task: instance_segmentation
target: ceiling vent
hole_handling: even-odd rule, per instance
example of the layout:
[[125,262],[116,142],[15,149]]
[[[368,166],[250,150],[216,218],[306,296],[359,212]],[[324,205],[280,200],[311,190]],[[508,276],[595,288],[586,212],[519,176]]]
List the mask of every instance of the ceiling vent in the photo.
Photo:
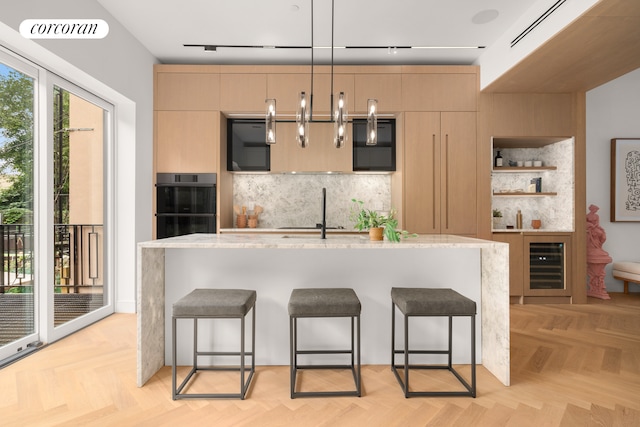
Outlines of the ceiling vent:
[[567,1],[565,0],[559,0],[555,3],[524,30],[514,39],[512,40],[510,45],[512,48],[524,38],[538,26],[544,21],[562,5]]

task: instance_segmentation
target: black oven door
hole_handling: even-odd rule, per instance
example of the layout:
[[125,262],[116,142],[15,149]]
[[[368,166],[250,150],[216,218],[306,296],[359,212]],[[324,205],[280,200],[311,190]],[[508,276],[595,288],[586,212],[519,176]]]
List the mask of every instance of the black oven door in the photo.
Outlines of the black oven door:
[[178,236],[196,233],[216,233],[216,216],[213,214],[197,214],[193,215],[171,214],[157,214],[157,238],[162,238]]
[[157,185],[157,214],[216,214],[216,193],[215,186],[189,186],[167,185]]

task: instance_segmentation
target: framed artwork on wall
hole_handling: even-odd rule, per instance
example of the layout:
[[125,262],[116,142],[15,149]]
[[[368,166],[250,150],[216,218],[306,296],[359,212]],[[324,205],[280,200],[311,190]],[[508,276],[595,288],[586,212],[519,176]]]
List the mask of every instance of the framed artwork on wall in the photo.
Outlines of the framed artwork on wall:
[[611,140],[611,222],[640,222],[640,138],[617,138]]

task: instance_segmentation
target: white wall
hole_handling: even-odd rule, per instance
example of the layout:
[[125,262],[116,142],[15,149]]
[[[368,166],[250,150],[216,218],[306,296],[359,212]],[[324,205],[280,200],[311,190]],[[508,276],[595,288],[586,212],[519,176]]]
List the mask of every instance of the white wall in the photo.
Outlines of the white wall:
[[[117,171],[116,182],[116,208],[115,219],[118,232],[115,254],[116,260],[116,311],[135,312],[136,243],[151,239],[152,233],[150,217],[152,213],[153,97],[152,70],[156,59],[117,21],[100,5],[94,0],[28,0],[14,1],[2,0],[0,22],[15,30],[16,34],[9,34],[6,28],[0,28],[0,43],[69,80],[91,91],[92,87],[87,87],[87,82],[102,89],[96,94],[117,105],[118,125],[115,159]],[[36,44],[19,36],[17,32],[22,20],[34,18],[89,18],[106,20],[110,28],[108,36],[100,40],[38,40]]]
[[[587,99],[587,206],[594,204],[599,206],[600,223],[607,235],[607,239],[603,247],[615,261],[630,260],[640,261],[640,249],[638,245],[640,238],[640,222],[610,222],[610,139],[615,138],[640,138],[640,68],[588,92]],[[611,265],[607,265],[605,281],[607,290],[611,292],[621,292],[623,287],[622,283],[611,276]],[[639,287],[630,284],[630,291],[640,291]]]

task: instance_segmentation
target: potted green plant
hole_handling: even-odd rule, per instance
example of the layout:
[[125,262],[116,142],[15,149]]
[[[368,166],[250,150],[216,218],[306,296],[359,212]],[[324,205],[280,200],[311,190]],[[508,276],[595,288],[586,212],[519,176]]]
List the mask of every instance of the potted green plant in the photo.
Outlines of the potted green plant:
[[502,226],[502,212],[498,209],[493,209],[493,229],[500,229]]
[[411,234],[404,230],[397,230],[398,221],[395,217],[396,211],[392,208],[388,215],[384,215],[374,210],[364,208],[364,204],[361,200],[352,199],[353,205],[350,214],[350,219],[355,222],[354,227],[360,231],[369,230],[370,240],[383,240],[384,236],[388,241],[399,242],[401,237],[416,237],[418,234]]

